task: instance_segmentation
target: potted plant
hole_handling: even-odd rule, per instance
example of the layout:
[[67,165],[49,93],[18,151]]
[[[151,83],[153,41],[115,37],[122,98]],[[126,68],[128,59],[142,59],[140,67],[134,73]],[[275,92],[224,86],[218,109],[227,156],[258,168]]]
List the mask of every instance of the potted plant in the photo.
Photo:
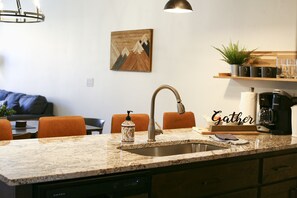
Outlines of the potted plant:
[[228,63],[231,67],[231,75],[234,76],[238,76],[239,70],[239,66],[241,66],[248,62],[251,57],[251,53],[256,50],[255,49],[251,51],[247,51],[245,47],[241,47],[239,46],[239,42],[235,43],[230,42],[228,46],[224,46],[223,44],[221,49],[216,47],[213,47],[220,52],[223,58],[222,60]]
[[0,108],[0,118],[6,118],[6,117],[14,114],[17,112],[14,110],[9,108],[8,109],[6,105],[1,105]]

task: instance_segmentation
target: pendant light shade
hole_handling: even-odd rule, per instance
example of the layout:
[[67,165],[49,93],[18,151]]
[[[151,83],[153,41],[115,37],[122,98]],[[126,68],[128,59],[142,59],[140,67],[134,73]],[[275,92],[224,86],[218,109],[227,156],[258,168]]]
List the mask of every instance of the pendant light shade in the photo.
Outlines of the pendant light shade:
[[22,6],[20,0],[16,0],[16,6],[15,4],[16,9],[14,10],[8,10],[4,9],[5,5],[2,2],[2,0],[0,0],[0,22],[15,23],[32,23],[43,22],[45,19],[45,17],[40,10],[40,8],[38,0],[34,0],[34,2],[35,3],[31,2],[32,11],[24,11],[22,10]]
[[193,11],[193,10],[190,4],[187,0],[169,0],[165,6],[164,9],[165,12],[178,13],[189,13]]

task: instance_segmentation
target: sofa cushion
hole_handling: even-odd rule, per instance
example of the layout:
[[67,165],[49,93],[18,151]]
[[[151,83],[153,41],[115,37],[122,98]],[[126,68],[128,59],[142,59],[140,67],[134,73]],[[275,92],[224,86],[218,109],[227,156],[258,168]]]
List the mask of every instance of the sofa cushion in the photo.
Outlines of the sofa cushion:
[[13,109],[18,113],[20,112],[19,99],[26,94],[21,93],[16,93],[10,92],[12,93],[9,93],[7,97],[5,99],[7,102],[7,108]]
[[12,93],[10,92],[5,90],[1,90],[0,88],[0,100],[5,100],[5,99],[9,93]]
[[36,95],[23,95],[19,100],[19,105],[20,109],[19,112],[23,114],[41,114],[44,112],[48,102],[44,96]]

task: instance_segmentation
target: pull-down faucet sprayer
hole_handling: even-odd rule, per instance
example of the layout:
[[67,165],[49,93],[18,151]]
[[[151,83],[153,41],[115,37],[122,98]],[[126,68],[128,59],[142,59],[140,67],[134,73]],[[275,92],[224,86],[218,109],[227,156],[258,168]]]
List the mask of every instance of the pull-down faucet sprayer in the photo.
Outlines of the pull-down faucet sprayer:
[[151,108],[149,124],[148,131],[148,142],[155,142],[155,138],[156,132],[160,132],[155,129],[155,121],[154,117],[155,105],[155,100],[156,96],[160,90],[164,89],[168,89],[172,91],[174,94],[176,98],[177,102],[177,110],[179,114],[183,114],[185,111],[184,105],[182,104],[180,96],[176,89],[171,86],[167,85],[162,85],[158,88],[157,88],[153,94],[151,101]]

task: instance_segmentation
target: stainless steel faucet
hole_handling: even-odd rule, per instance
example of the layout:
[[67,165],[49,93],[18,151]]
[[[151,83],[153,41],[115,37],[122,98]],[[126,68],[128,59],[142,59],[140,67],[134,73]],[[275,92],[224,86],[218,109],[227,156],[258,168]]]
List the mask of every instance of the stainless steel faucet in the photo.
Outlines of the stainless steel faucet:
[[177,102],[177,110],[179,114],[183,114],[185,111],[184,105],[182,104],[180,96],[176,89],[171,86],[167,85],[162,85],[158,88],[157,88],[153,94],[151,101],[151,108],[149,124],[148,131],[148,142],[155,142],[155,137],[156,133],[162,133],[161,129],[157,130],[155,128],[155,121],[154,116],[155,104],[155,100],[156,96],[160,90],[164,89],[168,89],[172,91],[174,94],[176,98]]

